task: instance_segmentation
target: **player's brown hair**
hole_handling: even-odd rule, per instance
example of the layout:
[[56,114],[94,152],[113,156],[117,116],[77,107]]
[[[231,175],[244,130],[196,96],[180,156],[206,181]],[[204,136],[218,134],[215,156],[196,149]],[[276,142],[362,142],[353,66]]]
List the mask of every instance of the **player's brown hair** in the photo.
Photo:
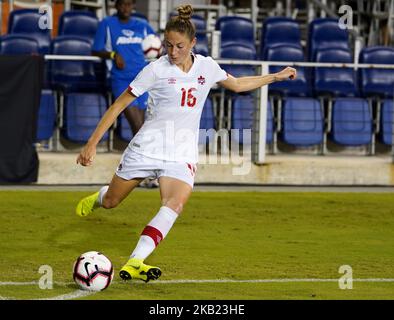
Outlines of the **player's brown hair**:
[[173,17],[168,21],[166,25],[165,32],[173,31],[178,32],[182,34],[186,34],[191,42],[195,38],[196,30],[194,25],[190,18],[191,18],[193,11],[192,5],[186,4],[188,5],[182,5],[177,8],[178,15]]

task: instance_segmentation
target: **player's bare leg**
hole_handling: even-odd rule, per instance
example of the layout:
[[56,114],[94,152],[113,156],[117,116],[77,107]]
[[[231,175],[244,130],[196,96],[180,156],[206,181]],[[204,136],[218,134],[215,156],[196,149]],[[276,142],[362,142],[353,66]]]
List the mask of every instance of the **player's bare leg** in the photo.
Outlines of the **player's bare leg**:
[[76,208],[76,214],[80,216],[86,216],[91,213],[97,208],[102,207],[108,209],[116,207],[120,203],[125,199],[128,195],[143,179],[138,179],[126,180],[119,177],[115,173],[110,184],[111,185],[102,187],[99,191],[91,195],[80,200]]
[[139,184],[144,178],[135,178],[130,180],[126,180],[114,174],[111,182],[107,190],[100,200],[101,205],[103,208],[110,209],[115,207],[121,203]]
[[182,211],[192,192],[192,187],[183,181],[174,178],[166,177],[160,177],[160,181],[161,207],[159,211],[143,230],[139,240],[127,263],[121,268],[119,275],[123,280],[138,279],[148,282],[150,280],[156,280],[161,276],[161,272],[160,268],[145,264],[144,261],[153,251],[166,236],[172,227],[178,216]]
[[168,207],[177,213],[178,215],[182,213],[183,207],[187,202],[192,192],[192,187],[185,182],[174,178],[162,176],[159,180],[160,186],[160,190],[161,200],[162,206]]

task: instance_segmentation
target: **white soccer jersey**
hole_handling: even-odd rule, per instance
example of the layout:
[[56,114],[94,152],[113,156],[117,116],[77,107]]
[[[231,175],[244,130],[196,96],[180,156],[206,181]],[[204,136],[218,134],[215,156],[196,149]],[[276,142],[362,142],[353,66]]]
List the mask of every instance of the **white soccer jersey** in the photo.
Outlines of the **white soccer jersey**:
[[227,79],[227,73],[210,57],[195,55],[193,64],[188,73],[184,72],[174,64],[171,64],[167,55],[165,55],[145,67],[130,84],[129,89],[137,98],[145,92],[149,92],[148,107],[144,124],[127,147],[138,153],[157,159],[190,163],[198,163],[198,137],[200,120],[204,104],[211,88],[216,83]]

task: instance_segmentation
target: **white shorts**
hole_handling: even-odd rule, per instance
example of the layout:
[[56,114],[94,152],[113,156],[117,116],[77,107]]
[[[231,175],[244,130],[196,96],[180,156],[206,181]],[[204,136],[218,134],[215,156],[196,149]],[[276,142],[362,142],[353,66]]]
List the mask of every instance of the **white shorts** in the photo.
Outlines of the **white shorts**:
[[196,171],[196,164],[171,161],[157,159],[151,158],[128,149],[126,149],[123,154],[118,167],[116,171],[116,175],[126,180],[130,180],[136,178],[149,178],[147,177],[159,178],[163,176],[178,179],[187,183],[193,188]]

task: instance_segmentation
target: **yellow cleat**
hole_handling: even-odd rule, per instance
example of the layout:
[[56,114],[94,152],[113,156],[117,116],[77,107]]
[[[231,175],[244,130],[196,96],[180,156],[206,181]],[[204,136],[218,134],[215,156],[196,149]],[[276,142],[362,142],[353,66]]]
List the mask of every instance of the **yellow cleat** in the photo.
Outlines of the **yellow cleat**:
[[76,208],[76,214],[79,216],[83,217],[93,212],[93,210],[99,207],[98,201],[99,191],[95,193],[86,197],[79,201]]
[[161,271],[160,268],[144,264],[142,259],[131,258],[122,268],[119,273],[120,277],[124,280],[139,279],[145,282],[158,279],[161,275]]

